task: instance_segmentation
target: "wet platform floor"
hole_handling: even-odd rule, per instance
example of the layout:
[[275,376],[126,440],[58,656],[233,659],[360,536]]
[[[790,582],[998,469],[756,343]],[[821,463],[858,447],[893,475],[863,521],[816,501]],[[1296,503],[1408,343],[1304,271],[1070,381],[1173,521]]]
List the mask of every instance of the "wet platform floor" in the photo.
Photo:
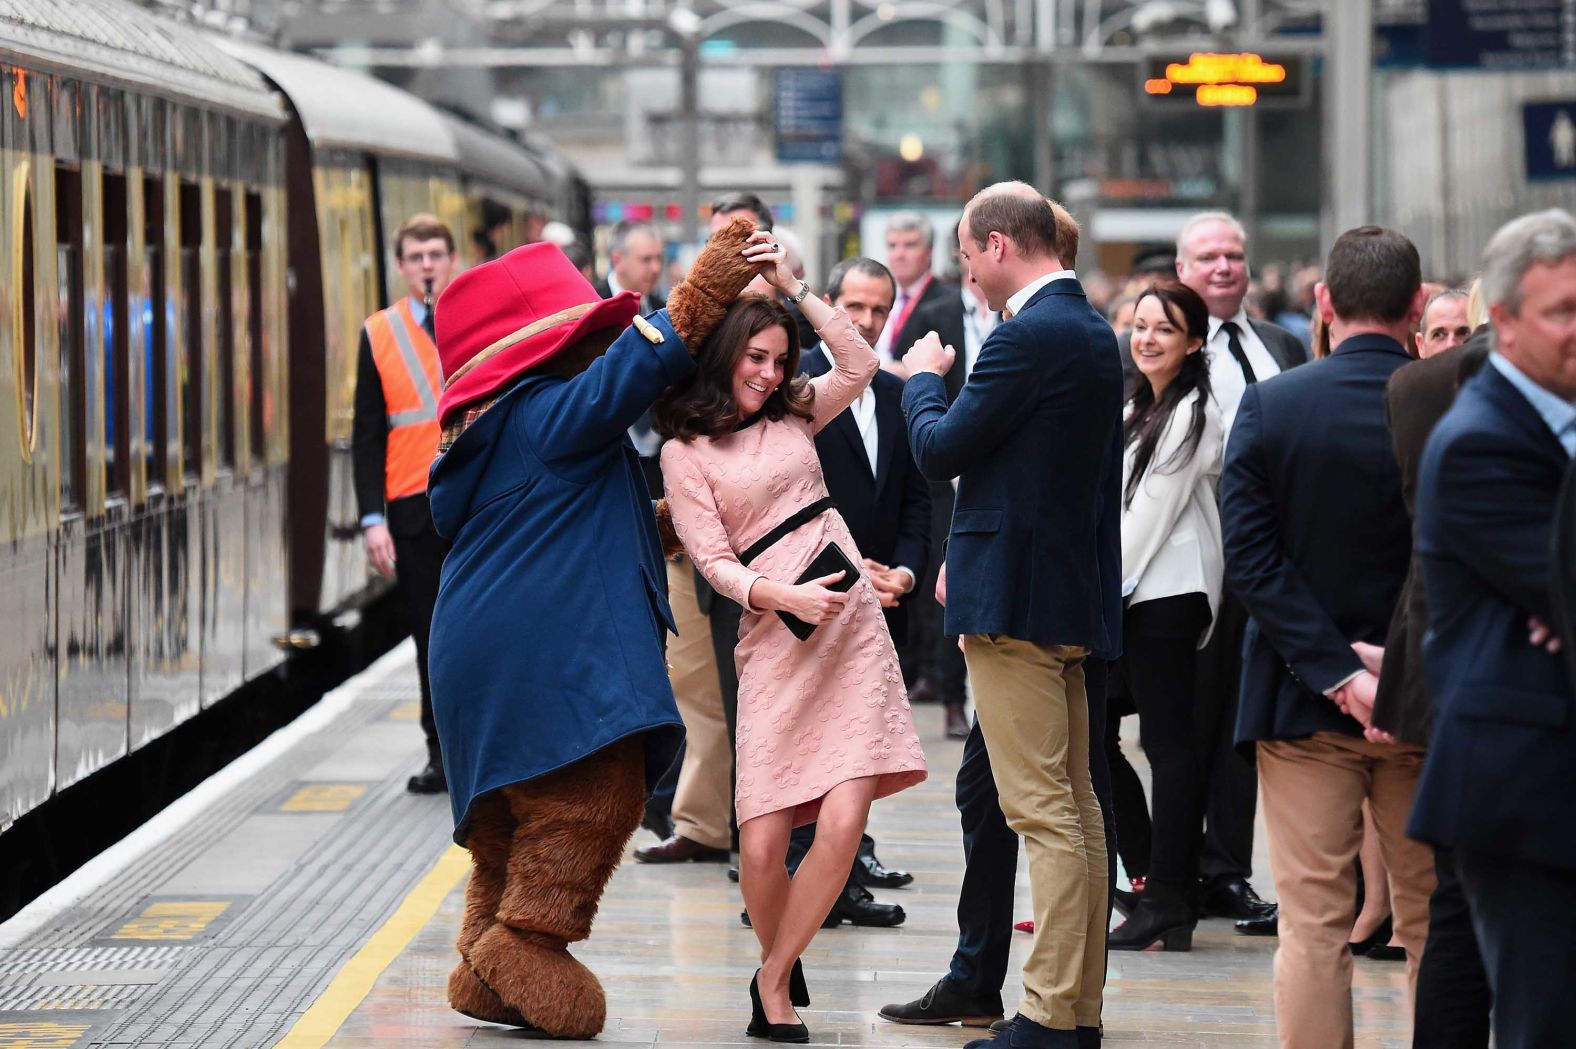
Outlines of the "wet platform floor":
[[[423,754],[412,701],[415,683],[408,645],[322,704],[312,723],[222,789],[199,790],[150,844],[129,847],[104,868],[0,926],[0,1048],[75,1049],[92,1045],[427,1048],[516,1045],[521,1033],[477,1023],[446,1008],[443,992],[462,904],[466,855],[448,844],[449,816],[444,799],[408,796],[402,785]],[[743,1034],[749,1011],[747,985],[759,955],[752,933],[739,923],[740,896],[722,864],[650,866],[628,861],[616,871],[590,940],[573,949],[604,981],[609,1006],[601,1046],[759,1046]],[[956,1047],[983,1033],[974,1029],[896,1026],[877,1018],[880,1005],[918,997],[943,973],[953,946],[962,852],[951,787],[962,744],[942,738],[940,708],[921,706],[915,714],[932,768],[928,782],[876,805],[871,824],[883,863],[915,873],[910,887],[876,894],[908,912],[900,929],[826,929],[804,955],[814,1006],[800,1011],[816,1045]],[[1190,953],[1112,954],[1107,989],[1106,1044],[1151,1047],[1253,1047],[1276,1045],[1270,979],[1274,941],[1237,936],[1227,920],[1201,922]],[[1402,964],[1356,959],[1354,985],[1359,1047],[1409,1045]],[[1028,936],[1016,933],[1005,998],[1011,1010]],[[1266,897],[1274,895],[1261,835],[1255,884]],[[1029,917],[1028,880],[1020,866],[1017,912]],[[1130,740],[1125,747],[1144,774],[1139,750]],[[654,840],[642,829],[633,846]]]

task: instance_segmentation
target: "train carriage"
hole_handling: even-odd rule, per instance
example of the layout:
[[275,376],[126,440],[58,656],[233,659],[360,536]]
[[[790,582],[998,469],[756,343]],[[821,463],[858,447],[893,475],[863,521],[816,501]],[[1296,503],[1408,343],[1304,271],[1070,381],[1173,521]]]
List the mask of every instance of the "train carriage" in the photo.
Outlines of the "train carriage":
[[282,255],[282,105],[258,76],[185,27],[156,23],[130,4],[38,0],[0,16],[0,182],[0,594],[0,828],[47,797],[172,728],[279,660],[266,638],[286,624],[284,593],[272,568],[282,554],[286,473]]
[[169,732],[287,659],[289,646],[334,633],[344,611],[380,598],[387,585],[369,575],[360,541],[349,457],[357,342],[363,318],[403,291],[390,259],[392,231],[413,211],[433,211],[452,225],[463,253],[486,199],[510,211],[500,251],[530,235],[530,222],[558,214],[583,184],[559,155],[504,140],[372,78],[163,20],[125,0],[29,0],[0,9],[0,595],[0,832],[58,792]]

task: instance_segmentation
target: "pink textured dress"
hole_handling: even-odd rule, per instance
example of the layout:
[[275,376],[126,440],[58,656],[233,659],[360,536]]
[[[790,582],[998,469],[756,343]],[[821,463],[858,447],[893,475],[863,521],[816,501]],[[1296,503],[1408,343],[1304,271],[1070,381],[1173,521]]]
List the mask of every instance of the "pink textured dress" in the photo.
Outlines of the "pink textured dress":
[[840,309],[820,333],[835,367],[814,380],[814,422],[789,415],[777,422],[761,417],[751,425],[719,437],[667,441],[662,451],[663,476],[676,530],[697,567],[717,591],[745,607],[735,656],[739,679],[737,738],[737,816],[740,821],[792,807],[796,826],[815,820],[823,796],[837,784],[854,778],[880,776],[876,797],[885,797],[922,781],[927,774],[924,754],[914,726],[897,657],[873,584],[862,574],[839,618],[819,626],[807,641],[797,640],[775,612],[751,608],[746,597],[758,577],[792,584],[829,540],[836,542],[856,565],[863,563],[843,518],[834,510],[822,513],[769,548],[746,567],[738,555],[793,513],[827,495],[813,435],[853,403],[870,382],[879,364],[876,355]]

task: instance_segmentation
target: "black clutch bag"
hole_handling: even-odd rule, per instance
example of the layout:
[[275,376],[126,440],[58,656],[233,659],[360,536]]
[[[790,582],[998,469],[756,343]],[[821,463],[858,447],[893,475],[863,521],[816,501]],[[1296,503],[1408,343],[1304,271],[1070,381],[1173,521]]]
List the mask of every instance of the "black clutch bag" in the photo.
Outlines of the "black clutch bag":
[[[829,542],[795,581],[795,585],[805,583],[843,571],[842,578],[827,585],[828,589],[839,592],[846,592],[854,586],[861,572],[835,542]],[[816,624],[808,623],[787,612],[779,610],[777,614],[796,638],[802,641],[807,640],[816,629]]]

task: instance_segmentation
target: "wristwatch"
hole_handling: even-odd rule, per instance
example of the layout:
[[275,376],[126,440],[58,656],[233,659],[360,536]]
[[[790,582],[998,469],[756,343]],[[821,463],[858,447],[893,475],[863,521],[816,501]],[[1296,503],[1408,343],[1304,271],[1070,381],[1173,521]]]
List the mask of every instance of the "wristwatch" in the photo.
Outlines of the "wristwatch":
[[806,297],[808,297],[811,291],[810,286],[801,278],[799,289],[797,293],[790,297],[790,301],[796,305],[801,304]]

